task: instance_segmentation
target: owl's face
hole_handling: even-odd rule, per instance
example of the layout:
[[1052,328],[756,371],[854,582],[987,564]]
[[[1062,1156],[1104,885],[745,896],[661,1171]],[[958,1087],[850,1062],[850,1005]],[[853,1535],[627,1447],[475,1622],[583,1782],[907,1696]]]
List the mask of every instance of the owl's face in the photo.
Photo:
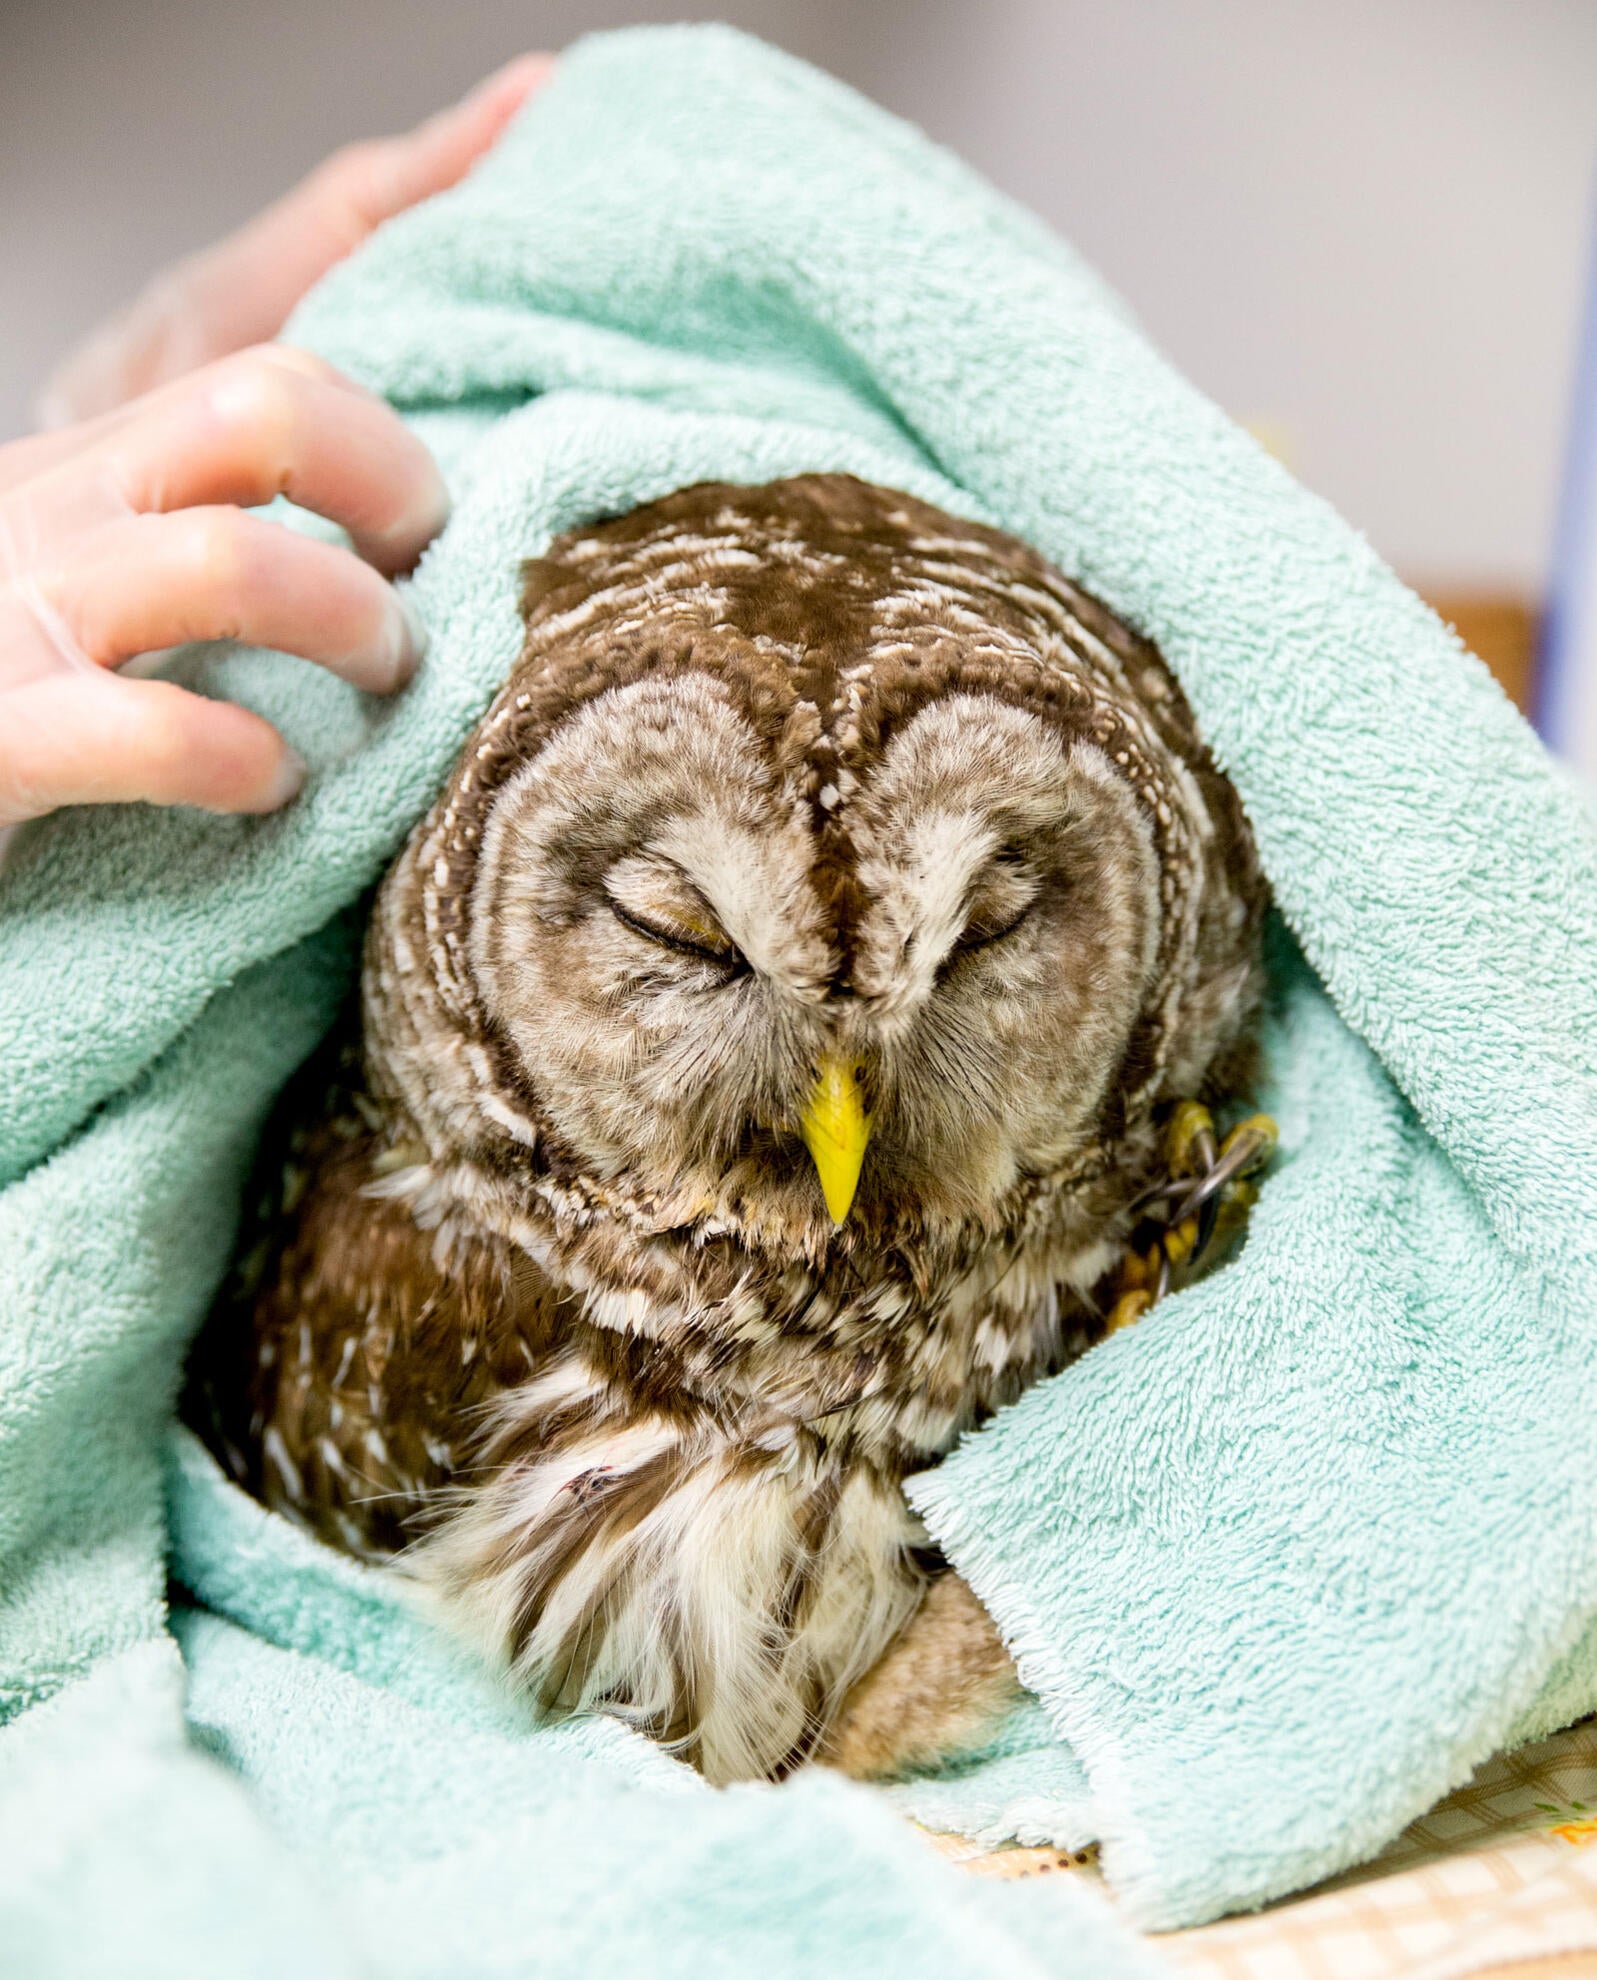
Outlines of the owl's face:
[[778,1259],[1011,1231],[1037,1185],[1103,1172],[1164,1099],[1195,1090],[1251,1017],[1262,889],[1241,809],[1203,751],[1177,687],[1156,652],[1015,541],[842,476],[813,476],[754,490],[705,485],[566,539],[528,571],[527,647],[443,796],[384,886],[367,971],[367,1043],[381,1080],[424,1135],[433,1172],[517,1177],[560,1217],[620,1216],[635,1232],[741,1239]]
[[970,692],[945,692],[912,715],[849,794],[818,793],[776,761],[718,675],[690,670],[617,688],[580,707],[503,787],[484,841],[471,904],[472,962],[484,1007],[540,1094],[552,1129],[608,1183],[626,1178],[684,1222],[698,1218],[784,1238],[853,1221],[880,1236],[896,1226],[1000,1222],[1018,1181],[1054,1172],[1092,1144],[1106,1094],[1142,1010],[1159,949],[1159,862],[1148,823],[1101,748],[1063,738],[1034,714]]

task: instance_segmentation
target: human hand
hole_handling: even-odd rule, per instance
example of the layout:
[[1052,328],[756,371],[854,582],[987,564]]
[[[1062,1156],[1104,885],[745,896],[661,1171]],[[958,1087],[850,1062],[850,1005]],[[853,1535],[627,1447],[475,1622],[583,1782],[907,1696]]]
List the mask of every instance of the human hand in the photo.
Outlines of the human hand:
[[[273,810],[298,790],[304,767],[269,723],[240,707],[113,671],[134,655],[189,640],[232,637],[301,654],[378,693],[400,686],[415,669],[423,638],[385,577],[410,567],[447,516],[447,492],[428,453],[385,405],[310,355],[284,347],[234,348],[273,333],[306,287],[388,215],[456,181],[548,72],[549,57],[523,57],[410,137],[349,148],[243,231],[156,281],[132,310],[99,333],[57,375],[48,393],[50,418],[77,425],[0,447],[0,829],[69,803],[140,799],[246,813]],[[314,541],[244,511],[282,494],[344,526],[353,551]]]
[[[212,364],[93,422],[0,448],[0,828],[67,804],[138,799],[249,813],[274,810],[298,790],[304,767],[270,723],[241,707],[114,670],[133,655],[196,639],[233,638],[300,654],[377,693],[403,685],[420,659],[422,635],[384,575],[408,569],[446,518],[449,498],[433,458],[387,406],[308,353],[267,345]],[[314,540],[244,510],[283,495],[345,527],[353,550]]]
[[51,428],[99,415],[220,357],[273,338],[311,285],[386,219],[456,183],[497,138],[526,99],[547,79],[555,58],[534,53],[507,64],[453,106],[402,137],[353,144],[334,154],[301,184],[236,233],[166,270],[127,308],[91,334],[53,373],[40,396],[39,424]]

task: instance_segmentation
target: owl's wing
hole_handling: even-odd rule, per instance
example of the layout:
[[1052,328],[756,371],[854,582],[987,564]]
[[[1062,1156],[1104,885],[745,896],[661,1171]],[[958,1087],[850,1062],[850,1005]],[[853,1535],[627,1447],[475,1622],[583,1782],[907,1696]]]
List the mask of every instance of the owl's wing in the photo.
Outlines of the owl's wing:
[[263,1143],[235,1266],[191,1358],[187,1414],[242,1485],[333,1543],[368,1558],[391,1554],[415,1539],[471,1463],[471,1447],[487,1404],[537,1369],[557,1328],[565,1298],[528,1259],[482,1238],[453,1243],[446,1259],[434,1234],[419,1227],[407,1200],[381,1190],[394,1161],[379,1111],[364,1090],[354,1016],[288,1087]]

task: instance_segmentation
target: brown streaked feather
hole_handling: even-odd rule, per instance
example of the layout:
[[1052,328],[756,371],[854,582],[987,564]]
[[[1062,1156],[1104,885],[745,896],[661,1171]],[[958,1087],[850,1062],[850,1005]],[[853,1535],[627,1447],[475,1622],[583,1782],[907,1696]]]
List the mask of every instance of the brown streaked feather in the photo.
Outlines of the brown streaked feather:
[[232,1473],[257,1496],[338,1547],[383,1559],[411,1542],[448,1486],[470,1473],[484,1406],[507,1387],[522,1381],[560,1336],[560,1309],[570,1301],[526,1259],[487,1237],[460,1246],[444,1271],[433,1242],[404,1204],[371,1195],[385,1149],[359,1085],[358,1061],[346,1025],[290,1084],[256,1168],[256,1219],[280,1241],[257,1244],[243,1256],[190,1360],[191,1415],[208,1426]]

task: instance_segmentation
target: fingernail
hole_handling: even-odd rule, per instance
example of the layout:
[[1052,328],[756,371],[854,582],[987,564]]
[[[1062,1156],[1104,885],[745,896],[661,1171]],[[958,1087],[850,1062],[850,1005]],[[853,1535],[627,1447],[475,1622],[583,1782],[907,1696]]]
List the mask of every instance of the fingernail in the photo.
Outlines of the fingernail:
[[424,488],[410,510],[389,532],[390,539],[418,543],[424,546],[436,537],[448,521],[452,510],[452,500],[442,474],[429,456],[428,463],[431,473]]
[[391,594],[394,608],[390,618],[387,658],[390,666],[389,688],[396,689],[404,685],[412,678],[428,649],[429,637],[425,624],[408,596],[395,592]]
[[272,781],[263,795],[263,809],[276,810],[298,795],[306,781],[307,765],[298,752],[291,748],[285,748]]

